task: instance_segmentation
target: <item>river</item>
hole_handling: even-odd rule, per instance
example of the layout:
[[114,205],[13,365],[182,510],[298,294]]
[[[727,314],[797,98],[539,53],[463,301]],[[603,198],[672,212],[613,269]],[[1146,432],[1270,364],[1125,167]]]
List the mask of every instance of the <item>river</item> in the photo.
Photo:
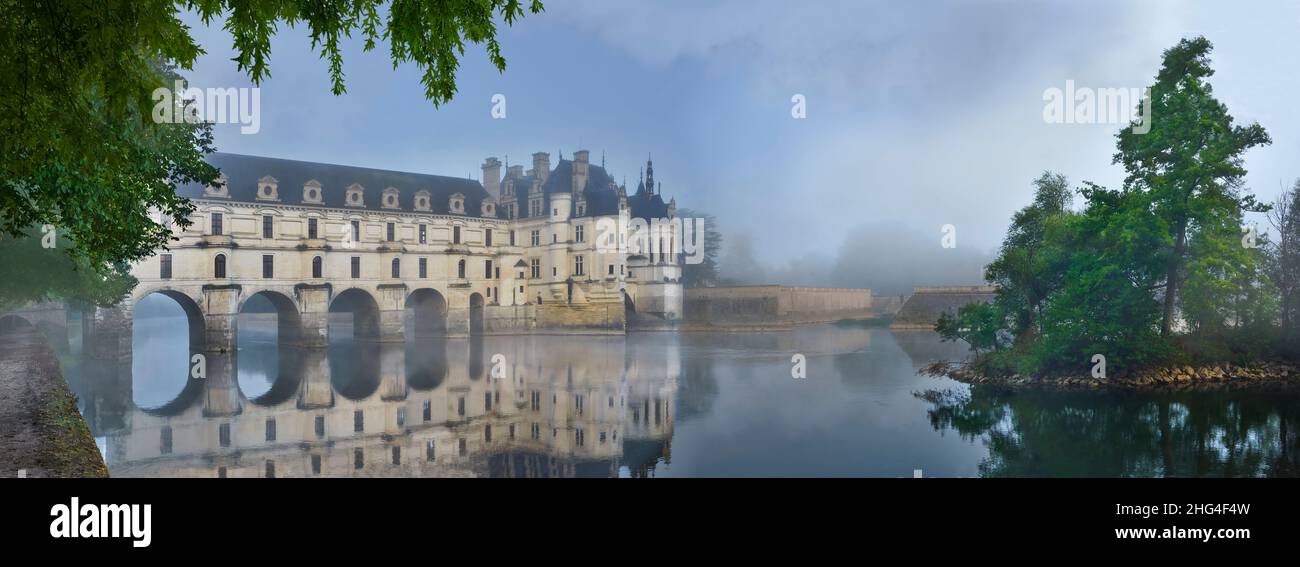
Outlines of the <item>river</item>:
[[238,354],[206,353],[204,376],[193,379],[183,317],[137,319],[130,367],[65,361],[65,371],[113,476],[268,477],[306,476],[631,477],[761,476],[1001,477],[1005,476],[1296,476],[1300,468],[1300,395],[1291,391],[1168,393],[1034,391],[1015,393],[916,374],[926,362],[964,357],[964,345],[941,342],[935,334],[853,324],[822,325],[772,333],[634,333],[625,337],[529,335],[411,341],[405,344],[333,342],[329,349],[308,350],[277,346],[273,322],[242,320]]

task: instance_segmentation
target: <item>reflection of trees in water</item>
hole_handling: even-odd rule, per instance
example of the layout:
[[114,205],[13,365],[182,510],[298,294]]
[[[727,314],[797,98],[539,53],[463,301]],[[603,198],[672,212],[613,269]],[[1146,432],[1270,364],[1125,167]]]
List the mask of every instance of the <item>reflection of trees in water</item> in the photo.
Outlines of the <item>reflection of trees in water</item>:
[[678,384],[677,401],[677,420],[688,421],[694,417],[704,415],[710,412],[719,392],[714,366],[715,358],[705,355],[695,355],[688,353],[683,359],[681,379]]
[[1026,391],[1020,392],[975,385],[969,395],[952,392],[927,391],[916,396],[933,404],[927,415],[936,431],[953,430],[968,439],[984,438],[990,454],[979,467],[983,476],[1300,476],[1296,429],[1300,414],[1300,391],[1164,393]]

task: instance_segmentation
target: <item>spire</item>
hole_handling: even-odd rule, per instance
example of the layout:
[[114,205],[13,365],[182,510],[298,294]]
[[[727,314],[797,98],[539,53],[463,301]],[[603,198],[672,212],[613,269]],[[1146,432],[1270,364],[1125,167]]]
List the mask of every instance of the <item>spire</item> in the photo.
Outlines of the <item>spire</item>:
[[653,163],[649,153],[648,156],[646,171],[646,187],[652,195],[655,191],[655,184],[653,174]]
[[605,161],[605,152],[606,151],[602,150],[601,159],[601,168],[604,169],[606,164]]

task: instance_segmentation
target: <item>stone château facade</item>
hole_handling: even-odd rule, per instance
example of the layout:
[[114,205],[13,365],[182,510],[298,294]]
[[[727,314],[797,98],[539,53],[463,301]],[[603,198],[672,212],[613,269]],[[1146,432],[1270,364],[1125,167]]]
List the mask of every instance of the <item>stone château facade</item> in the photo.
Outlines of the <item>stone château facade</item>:
[[531,169],[504,165],[495,157],[482,164],[483,181],[262,157],[217,153],[209,161],[223,172],[220,182],[211,186],[183,185],[177,191],[197,205],[190,224],[168,248],[132,266],[139,282],[125,310],[148,294],[162,293],[180,302],[191,319],[192,340],[209,351],[233,348],[235,320],[249,298],[262,293],[280,313],[281,339],[318,347],[327,342],[329,312],[343,310],[354,312],[358,336],[369,334],[382,340],[400,340],[406,333],[427,331],[450,336],[544,330],[623,333],[630,317],[670,323],[682,318],[681,264],[674,250],[633,255],[617,246],[597,246],[600,227],[618,226],[619,240],[626,241],[628,220],[676,217],[675,202],[661,199],[653,178],[653,163],[648,163],[637,191],[631,195],[583,150],[553,166],[547,153],[534,153]]

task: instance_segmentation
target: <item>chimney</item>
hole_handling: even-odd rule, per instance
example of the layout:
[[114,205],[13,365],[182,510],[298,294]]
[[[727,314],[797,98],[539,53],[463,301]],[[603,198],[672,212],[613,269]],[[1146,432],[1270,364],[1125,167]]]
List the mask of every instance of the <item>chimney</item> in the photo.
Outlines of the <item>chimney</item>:
[[533,173],[540,181],[544,183],[549,175],[550,171],[549,153],[543,152],[533,153]]
[[514,165],[508,167],[508,176],[518,179],[524,177],[524,170],[522,165]]
[[585,188],[588,177],[589,169],[589,150],[579,150],[574,153],[573,175],[572,180],[573,186],[572,191],[575,193],[581,193]]
[[482,166],[483,176],[483,185],[490,197],[500,199],[501,167],[501,162],[495,157],[488,157]]

